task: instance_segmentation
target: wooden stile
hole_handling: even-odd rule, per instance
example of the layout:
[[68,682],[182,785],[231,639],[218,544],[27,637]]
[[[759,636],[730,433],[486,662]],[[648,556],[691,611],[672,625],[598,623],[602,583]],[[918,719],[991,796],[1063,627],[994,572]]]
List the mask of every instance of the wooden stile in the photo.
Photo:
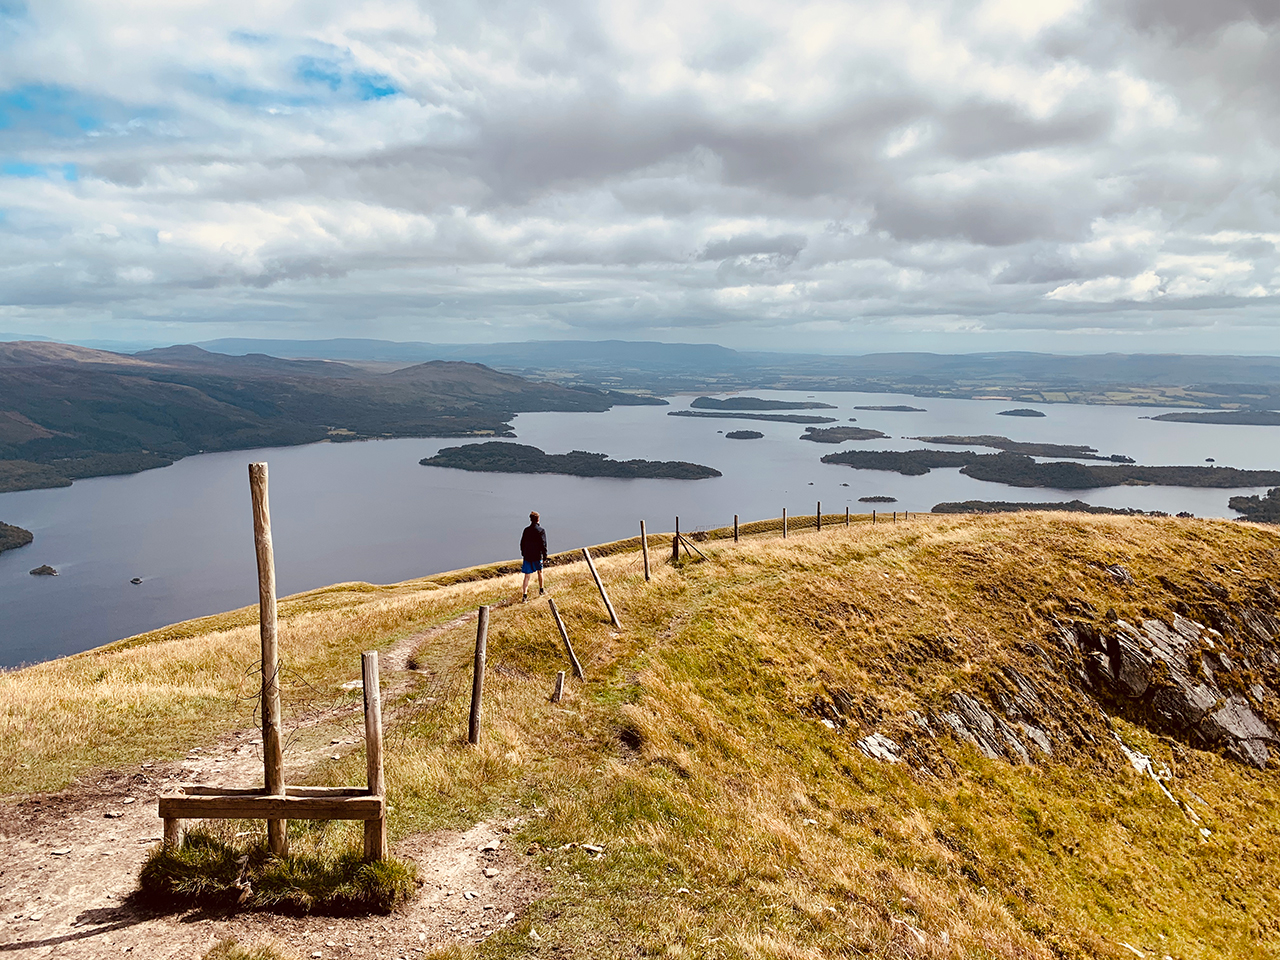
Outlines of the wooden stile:
[[478,745],[480,741],[484,677],[487,652],[487,636],[489,616],[489,606],[481,606],[479,610],[473,669],[473,685],[469,719],[468,742],[473,745]]
[[558,612],[554,599],[548,596],[549,608],[565,646],[575,677],[579,679],[584,679],[584,673],[575,653],[565,626]]
[[650,581],[650,569],[645,520],[640,520],[640,533],[643,561],[643,566],[644,578],[646,582]]

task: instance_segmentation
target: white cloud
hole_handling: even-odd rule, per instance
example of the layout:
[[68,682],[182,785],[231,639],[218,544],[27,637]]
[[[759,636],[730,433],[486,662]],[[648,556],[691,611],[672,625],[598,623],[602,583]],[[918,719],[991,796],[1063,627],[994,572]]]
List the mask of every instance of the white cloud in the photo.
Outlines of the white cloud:
[[65,336],[90,326],[102,337],[202,323],[191,339],[222,333],[460,338],[611,334],[707,337],[774,347],[863,347],[865,332],[932,349],[928,338],[1010,333],[1045,348],[1065,332],[1213,330],[1213,347],[1230,350],[1232,330],[1266,329],[1279,275],[1280,21],[1246,5],[1176,9],[1145,0],[1122,3],[911,0],[777,4],[742,2],[423,5],[403,0],[189,4],[50,0],[8,17],[0,39],[0,312],[9,328]]

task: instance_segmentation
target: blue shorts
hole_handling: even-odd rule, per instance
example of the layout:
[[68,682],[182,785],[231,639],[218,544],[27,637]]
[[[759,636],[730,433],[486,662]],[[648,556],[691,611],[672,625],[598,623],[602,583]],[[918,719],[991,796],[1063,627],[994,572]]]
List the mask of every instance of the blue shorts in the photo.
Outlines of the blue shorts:
[[536,572],[540,572],[543,568],[543,561],[539,560],[535,561],[531,561],[526,559],[527,560],[523,560],[522,569],[522,573],[526,574],[531,574]]

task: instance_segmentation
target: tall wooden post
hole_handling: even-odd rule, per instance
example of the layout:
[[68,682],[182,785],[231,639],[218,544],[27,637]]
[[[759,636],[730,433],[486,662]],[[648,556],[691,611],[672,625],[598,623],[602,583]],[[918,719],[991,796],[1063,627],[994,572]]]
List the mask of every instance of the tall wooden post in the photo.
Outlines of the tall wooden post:
[[733,524],[733,529],[734,543],[739,542],[739,516],[735,513]]
[[845,518],[846,522],[845,525],[848,527],[850,524],[850,509],[847,505]]
[[489,615],[489,606],[481,606],[479,609],[473,671],[473,684],[469,723],[468,739],[470,744],[478,746],[480,739],[484,677],[487,649],[487,635]]
[[645,520],[640,520],[640,534],[642,550],[644,578],[646,582],[650,581],[650,569]]
[[604,585],[596,569],[588,548],[583,547],[582,551],[590,572],[596,584],[611,620],[615,628],[622,630],[622,626],[607,593]]
[[[380,677],[377,651],[370,651],[362,654],[362,675],[366,746],[367,785],[369,794],[385,798],[385,784],[383,758],[383,734],[381,714]],[[388,854],[385,811],[380,819],[364,821],[364,859],[370,863],[386,859]]]
[[582,667],[575,653],[565,626],[558,612],[554,599],[548,596],[549,607],[563,642],[575,676],[579,679],[583,679],[584,675]]
[[877,524],[876,523],[876,511],[873,509],[872,515],[873,525]]
[[784,540],[788,535],[788,525],[786,508],[784,508],[782,512],[782,533]]
[[816,528],[817,532],[821,532],[822,523],[821,502],[817,500],[816,521]]
[[679,518],[677,515],[675,518],[675,532],[674,532],[672,548],[673,548],[672,559],[673,563],[679,561],[679,544],[680,540],[679,527]]
[[[249,468],[259,589],[262,687],[261,696],[265,793],[271,796],[285,796],[282,749],[282,730],[279,688],[279,672],[275,575],[268,493],[268,471],[266,463],[251,463]],[[268,820],[268,846],[274,855],[282,857],[288,853],[287,820]]]

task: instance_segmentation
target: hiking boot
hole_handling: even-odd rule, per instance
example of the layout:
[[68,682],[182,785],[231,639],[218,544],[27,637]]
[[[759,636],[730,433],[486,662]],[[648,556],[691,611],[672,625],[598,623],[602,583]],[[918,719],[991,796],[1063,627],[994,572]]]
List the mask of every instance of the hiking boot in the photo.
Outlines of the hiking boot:
[[522,595],[522,599],[521,601],[522,603],[527,602],[528,597],[527,593],[526,593]]

